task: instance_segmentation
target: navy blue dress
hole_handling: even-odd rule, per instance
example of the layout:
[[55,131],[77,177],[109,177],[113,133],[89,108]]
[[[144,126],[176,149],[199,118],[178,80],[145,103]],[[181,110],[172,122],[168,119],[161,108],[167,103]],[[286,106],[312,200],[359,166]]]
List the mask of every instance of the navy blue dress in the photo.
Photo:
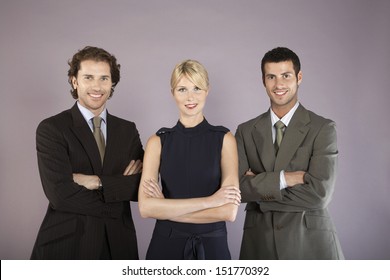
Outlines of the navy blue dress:
[[[220,188],[221,182],[221,154],[224,135],[230,130],[221,126],[212,126],[204,119],[200,124],[192,128],[185,128],[179,121],[174,128],[162,128],[157,133],[161,140],[162,148],[161,154],[160,173],[164,198],[193,198],[210,196]],[[147,252],[146,259],[218,259],[232,259],[228,247],[226,225],[224,221],[204,224],[181,223],[165,220],[157,220],[151,241]]]

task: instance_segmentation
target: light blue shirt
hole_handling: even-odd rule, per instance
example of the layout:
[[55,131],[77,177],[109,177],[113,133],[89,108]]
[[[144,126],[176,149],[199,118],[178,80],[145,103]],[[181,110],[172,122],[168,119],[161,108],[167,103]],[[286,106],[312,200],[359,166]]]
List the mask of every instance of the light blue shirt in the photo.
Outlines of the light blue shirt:
[[[285,125],[284,131],[288,126],[293,116],[299,105],[299,102],[297,102],[291,110],[284,116],[280,120],[277,116],[272,110],[271,108],[270,112],[271,114],[272,134],[273,142],[275,142],[276,138],[276,129],[274,125],[278,120],[282,121]],[[288,187],[286,181],[284,173],[284,171],[283,169],[280,173],[280,188],[281,190]]]
[[[95,116],[91,111],[84,107],[77,101],[77,105],[80,111],[90,128],[93,133],[93,120],[92,120]],[[101,130],[103,134],[106,143],[107,136],[106,138],[107,132],[107,125],[106,121],[107,117],[107,111],[105,107],[104,109],[100,115],[99,115],[102,119],[101,126]]]

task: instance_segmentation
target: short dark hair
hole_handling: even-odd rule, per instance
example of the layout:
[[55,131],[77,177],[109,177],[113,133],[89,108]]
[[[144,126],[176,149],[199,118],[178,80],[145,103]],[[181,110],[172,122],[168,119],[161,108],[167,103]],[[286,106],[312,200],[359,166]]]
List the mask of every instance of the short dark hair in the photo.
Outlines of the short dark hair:
[[291,50],[285,47],[277,47],[267,52],[264,56],[261,62],[261,67],[263,83],[265,78],[264,67],[266,63],[275,63],[287,61],[291,61],[292,62],[296,77],[298,77],[298,74],[301,69],[301,66],[299,58],[296,53],[295,53]]
[[72,88],[70,91],[73,98],[78,100],[78,96],[77,89],[73,89],[72,77],[77,77],[78,72],[80,69],[80,65],[82,61],[89,60],[93,60],[99,62],[106,62],[109,64],[111,73],[112,85],[110,97],[112,97],[114,90],[115,86],[116,86],[120,79],[120,64],[117,64],[117,60],[116,60],[115,56],[109,53],[105,50],[101,48],[89,46],[86,46],[73,55],[72,59],[68,61],[70,67],[68,71],[68,81]]

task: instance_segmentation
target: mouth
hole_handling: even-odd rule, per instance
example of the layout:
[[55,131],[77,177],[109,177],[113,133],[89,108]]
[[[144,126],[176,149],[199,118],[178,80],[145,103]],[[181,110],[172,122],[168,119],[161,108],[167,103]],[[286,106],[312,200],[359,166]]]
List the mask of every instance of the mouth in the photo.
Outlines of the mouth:
[[101,98],[104,94],[100,93],[89,93],[89,96],[93,98],[93,99],[97,99]]
[[197,108],[197,104],[186,104],[185,106],[186,108],[191,110],[195,108],[196,106]]
[[282,90],[274,90],[273,93],[278,96],[282,96],[286,94],[287,94],[288,90],[284,89]]

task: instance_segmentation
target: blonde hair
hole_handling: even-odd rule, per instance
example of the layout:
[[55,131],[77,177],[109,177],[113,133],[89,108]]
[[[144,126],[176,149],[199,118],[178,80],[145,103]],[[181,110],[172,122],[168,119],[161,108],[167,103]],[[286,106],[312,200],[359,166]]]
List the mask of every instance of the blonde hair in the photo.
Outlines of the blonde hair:
[[209,86],[209,80],[207,71],[202,64],[195,60],[186,60],[176,65],[172,73],[171,80],[171,89],[173,90],[177,85],[180,79],[184,76],[186,77],[194,84],[199,88],[203,90],[208,90]]

